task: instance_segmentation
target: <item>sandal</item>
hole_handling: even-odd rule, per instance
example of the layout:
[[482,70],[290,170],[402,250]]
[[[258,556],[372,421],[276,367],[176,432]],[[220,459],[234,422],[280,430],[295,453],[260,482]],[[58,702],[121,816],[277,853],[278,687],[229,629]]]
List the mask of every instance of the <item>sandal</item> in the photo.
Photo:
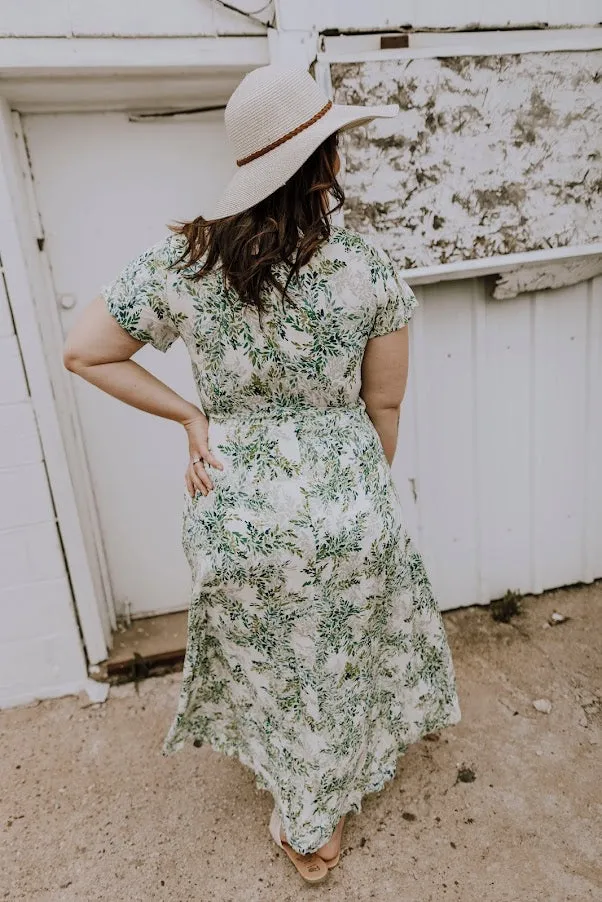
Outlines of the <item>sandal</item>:
[[[340,851],[337,855],[330,859],[323,858],[322,856],[318,856],[323,860],[326,865],[328,870],[332,869],[334,867],[339,863],[340,857]],[[318,854],[320,853],[315,853]]]
[[329,872],[329,867],[324,859],[321,858],[317,853],[303,854],[299,853],[291,847],[288,843],[283,841],[280,836],[281,828],[281,822],[275,807],[270,818],[269,830],[274,842],[281,848],[282,848],[291,860],[302,877],[309,883],[315,884],[325,880]]

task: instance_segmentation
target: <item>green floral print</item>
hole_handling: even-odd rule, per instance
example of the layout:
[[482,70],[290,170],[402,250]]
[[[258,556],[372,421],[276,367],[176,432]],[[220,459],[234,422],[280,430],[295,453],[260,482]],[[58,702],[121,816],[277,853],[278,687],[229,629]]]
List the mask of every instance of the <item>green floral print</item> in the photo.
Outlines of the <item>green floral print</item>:
[[362,359],[368,340],[405,327],[418,303],[386,253],[348,229],[336,228],[290,285],[291,304],[271,289],[262,318],[226,288],[219,271],[191,281],[192,270],[173,268],[183,248],[181,236],[170,235],[129,263],[118,278],[103,290],[108,310],[128,333],[164,352],[181,336],[188,351],[201,407],[209,419],[209,444],[225,469],[208,468],[215,487],[207,496],[183,494],[182,543],[192,573],[188,636],[178,707],[161,748],[166,757],[190,741],[236,757],[254,772],[257,786],[272,794],[291,846],[302,854],[314,851],[328,840],[342,814],[360,811],[364,795],[381,790],[394,775],[398,757],[424,735],[461,720],[453,664],[442,618],[420,555],[405,528],[400,501],[382,445],[360,396]]

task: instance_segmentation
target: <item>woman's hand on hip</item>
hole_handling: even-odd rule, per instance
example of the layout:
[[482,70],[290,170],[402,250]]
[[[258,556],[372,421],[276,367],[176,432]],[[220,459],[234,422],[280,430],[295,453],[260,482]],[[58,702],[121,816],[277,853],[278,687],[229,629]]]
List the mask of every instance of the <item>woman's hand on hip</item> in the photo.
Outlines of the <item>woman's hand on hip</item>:
[[193,498],[197,490],[205,496],[214,488],[213,483],[205,468],[205,463],[218,469],[223,469],[223,464],[213,455],[208,446],[208,437],[209,419],[200,411],[196,415],[182,423],[188,435],[190,460],[185,475],[185,480],[188,491]]

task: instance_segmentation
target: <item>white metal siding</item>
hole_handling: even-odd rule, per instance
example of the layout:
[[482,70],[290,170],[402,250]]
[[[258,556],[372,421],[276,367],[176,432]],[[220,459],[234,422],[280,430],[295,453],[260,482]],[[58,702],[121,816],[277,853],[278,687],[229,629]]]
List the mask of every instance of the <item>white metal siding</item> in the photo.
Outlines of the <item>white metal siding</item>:
[[486,280],[468,280],[415,288],[422,303],[413,320],[411,373],[394,471],[405,507],[407,522],[426,559],[442,609],[490,601],[511,589],[525,593],[602,577],[602,478],[598,462],[602,457],[602,404],[598,390],[602,367],[602,278],[570,287],[536,293],[501,302],[489,299]]

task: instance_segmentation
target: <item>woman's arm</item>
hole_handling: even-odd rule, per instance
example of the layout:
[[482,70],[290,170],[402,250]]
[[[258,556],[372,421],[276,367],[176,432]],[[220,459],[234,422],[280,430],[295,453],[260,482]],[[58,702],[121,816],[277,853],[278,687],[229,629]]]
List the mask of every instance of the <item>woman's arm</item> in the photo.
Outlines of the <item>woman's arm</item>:
[[409,350],[408,327],[403,328],[369,339],[366,345],[362,365],[362,386],[360,394],[366,405],[366,410],[378,433],[387,459],[391,466],[395,454],[398,436],[400,409],[405,393],[407,382],[409,362]]
[[186,484],[191,495],[196,488],[204,494],[213,487],[210,477],[201,464],[192,465],[192,460],[199,457],[221,470],[222,465],[210,452],[207,445],[208,420],[200,409],[183,398],[147,370],[129,358],[145,344],[127,333],[107,310],[105,300],[100,296],[90,303],[68,334],[63,349],[63,362],[67,369],[116,398],[140,410],[180,423],[187,430],[191,461],[185,475]]

